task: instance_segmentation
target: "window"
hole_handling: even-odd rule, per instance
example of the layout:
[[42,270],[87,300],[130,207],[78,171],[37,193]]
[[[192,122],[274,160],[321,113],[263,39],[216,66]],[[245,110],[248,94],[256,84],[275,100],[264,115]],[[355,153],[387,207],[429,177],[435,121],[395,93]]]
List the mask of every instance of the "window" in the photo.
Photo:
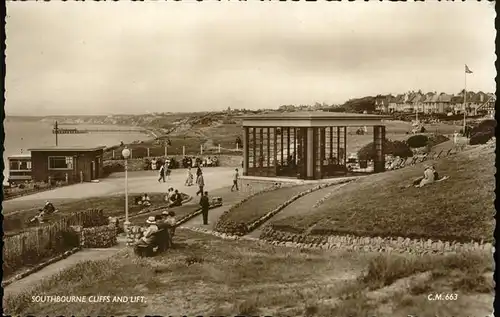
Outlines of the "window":
[[17,161],[11,160],[9,165],[9,169],[12,170],[18,170],[19,168],[19,161]]
[[49,160],[49,170],[72,170],[73,168],[73,157],[69,156],[65,157],[64,156],[58,157],[53,156],[48,158]]
[[31,170],[31,162],[29,161],[21,161],[20,164],[19,170]]
[[23,160],[10,160],[9,168],[11,171],[14,170],[31,170],[31,161]]

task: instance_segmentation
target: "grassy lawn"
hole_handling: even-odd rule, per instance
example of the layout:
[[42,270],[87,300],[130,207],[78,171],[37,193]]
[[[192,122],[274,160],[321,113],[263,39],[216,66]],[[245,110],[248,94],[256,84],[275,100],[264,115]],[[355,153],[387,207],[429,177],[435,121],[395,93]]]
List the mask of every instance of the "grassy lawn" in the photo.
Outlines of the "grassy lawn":
[[223,124],[203,129],[203,133],[209,137],[210,137],[216,147],[219,143],[222,148],[235,149],[236,146],[235,141],[238,136],[243,140],[243,129],[241,124]]
[[[372,128],[368,127],[368,133],[364,135],[357,135],[355,131],[359,128],[353,127],[347,129],[347,153],[356,153],[364,146],[369,143],[373,142],[373,132]],[[400,121],[385,121],[386,129],[386,138],[395,141],[401,141],[406,140],[413,134],[408,134],[406,133],[412,130],[411,123]],[[433,134],[433,133],[446,135],[455,133],[453,131],[459,131],[460,127],[449,124],[441,123],[435,124],[426,124],[427,134]]]
[[[54,205],[60,211],[49,218],[50,223],[56,221],[64,216],[68,216],[76,211],[80,211],[90,209],[103,209],[106,216],[124,216],[125,204],[125,199],[124,195],[113,195],[115,196],[98,197],[94,197],[78,200],[74,200]],[[5,215],[3,225],[5,235],[11,235],[19,233],[28,228],[39,226],[37,222],[33,224],[28,223],[29,220],[39,213],[38,209],[43,207],[43,202],[39,207],[26,210],[22,212]],[[151,194],[150,197],[153,209],[155,207],[167,206],[163,194]],[[135,194],[129,197],[129,215],[133,216],[142,210],[142,206],[134,204]]]
[[448,180],[419,188],[412,187],[406,188],[401,187],[411,184],[413,179],[423,174],[422,164],[394,171],[369,176],[342,187],[318,208],[305,211],[303,216],[296,216],[278,220],[272,224],[277,229],[303,232],[312,226],[311,234],[353,234],[365,236],[399,236],[413,238],[427,238],[465,242],[485,240],[491,242],[493,238],[494,223],[493,218],[494,213],[495,161],[494,149],[481,147],[477,147],[437,161],[436,168],[441,176],[450,176]]
[[[175,316],[220,315],[324,316],[367,316],[371,314],[389,316],[407,316],[401,312],[419,312],[419,316],[435,316],[427,313],[440,312],[439,316],[453,316],[459,308],[460,316],[485,316],[484,312],[491,310],[493,298],[490,280],[481,277],[484,272],[491,272],[491,256],[466,254],[446,257],[417,257],[407,258],[382,256],[365,253],[359,254],[283,248],[257,244],[247,241],[229,241],[185,230],[177,230],[177,247],[153,258],[137,259],[129,249],[108,260],[83,262],[48,279],[40,282],[38,286],[17,296],[3,298],[5,313],[13,315],[97,315],[103,312],[113,316],[154,314]],[[102,302],[98,303],[35,303],[30,299],[32,295],[115,296],[144,296],[145,302],[133,303]],[[417,283],[410,288],[396,287],[400,280],[425,271],[431,276],[420,287]],[[424,302],[429,292],[447,292],[458,293],[458,300],[451,303],[442,301]],[[391,287],[397,289],[398,293],[392,294]],[[478,298],[482,299],[482,305],[478,305]]]
[[[196,204],[190,202],[188,204],[181,206],[171,208],[168,210],[174,211],[176,215],[176,219],[179,220],[185,216],[186,216],[196,211],[199,206]],[[145,225],[145,222],[149,216],[161,215],[161,211],[156,211],[158,212],[143,214],[145,215],[138,215],[130,219],[130,222],[134,225]]]
[[250,224],[276,208],[288,199],[300,193],[317,186],[316,184],[309,184],[307,185],[303,185],[279,188],[275,190],[265,192],[258,194],[220,217],[219,222],[226,222],[228,221],[238,223]]

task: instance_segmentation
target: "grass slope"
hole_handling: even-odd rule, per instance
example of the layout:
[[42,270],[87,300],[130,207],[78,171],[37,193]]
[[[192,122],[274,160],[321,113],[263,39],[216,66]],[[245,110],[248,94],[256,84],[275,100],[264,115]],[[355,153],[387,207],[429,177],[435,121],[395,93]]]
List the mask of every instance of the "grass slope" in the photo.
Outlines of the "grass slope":
[[495,169],[494,165],[495,157],[494,149],[482,146],[436,161],[436,168],[441,176],[450,176],[448,180],[420,188],[400,188],[411,183],[413,179],[423,174],[423,164],[394,171],[369,176],[342,187],[321,206],[301,215],[278,220],[272,224],[277,229],[303,232],[313,226],[311,234],[353,234],[367,236],[398,236],[414,238],[428,238],[468,242],[472,239],[478,240],[492,241],[494,206]]
[[[97,197],[93,197],[85,199],[74,200],[59,204],[54,205],[60,211],[52,215],[49,220],[52,222],[56,221],[77,211],[81,211],[89,209],[103,209],[106,216],[124,216],[125,199],[123,195],[113,195],[115,196]],[[4,217],[3,227],[5,235],[13,235],[29,228],[39,226],[37,223],[32,225],[27,223],[30,219],[39,213],[38,210],[43,204],[38,207],[20,212],[6,215]],[[164,194],[150,194],[152,208],[166,206],[164,199]],[[136,215],[143,207],[134,203],[134,198],[138,195],[129,195],[129,216]]]
[[258,194],[252,197],[245,202],[220,217],[219,222],[225,222],[229,221],[239,223],[249,224],[257,220],[280,205],[285,201],[298,194],[318,185],[315,184],[309,184],[307,185],[301,185],[288,187],[284,187]]
[[[282,248],[245,241],[229,241],[186,230],[178,230],[176,238],[177,247],[153,258],[138,259],[127,250],[108,260],[83,262],[53,277],[43,281],[36,287],[16,296],[4,298],[4,308],[6,313],[14,315],[98,315],[104,312],[113,316],[154,314],[178,316],[219,315],[326,316],[362,316],[375,315],[392,316],[407,315],[400,312],[419,312],[418,316],[434,316],[435,312],[442,316],[485,316],[492,306],[491,279],[483,277],[485,271],[491,273],[492,255],[463,254],[445,257],[413,257],[409,258],[382,256],[366,253],[361,254]],[[133,303],[33,303],[30,296],[44,295],[105,296],[145,296],[145,302]],[[431,276],[419,284],[413,284],[409,287],[398,287],[395,293],[386,290],[403,279],[426,271]],[[431,292],[458,293],[458,301],[426,301],[426,294]]]

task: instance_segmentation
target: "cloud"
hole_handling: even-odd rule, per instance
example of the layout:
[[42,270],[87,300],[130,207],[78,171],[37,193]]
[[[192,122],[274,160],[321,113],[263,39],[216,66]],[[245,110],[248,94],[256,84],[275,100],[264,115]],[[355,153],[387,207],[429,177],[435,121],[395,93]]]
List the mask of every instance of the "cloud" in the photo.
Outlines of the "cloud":
[[415,4],[383,3],[267,3],[249,1],[225,3],[154,2],[8,3],[7,34],[7,113],[29,113],[41,105],[46,113],[113,113],[141,112],[146,108],[152,111],[197,111],[209,109],[223,109],[228,106],[249,108],[276,107],[284,103],[342,102],[351,97],[380,93],[399,93],[409,89],[417,89],[456,92],[463,88],[463,66],[466,62],[474,71],[474,78],[470,78],[470,89],[495,91],[495,46],[494,9],[482,3],[419,3]]

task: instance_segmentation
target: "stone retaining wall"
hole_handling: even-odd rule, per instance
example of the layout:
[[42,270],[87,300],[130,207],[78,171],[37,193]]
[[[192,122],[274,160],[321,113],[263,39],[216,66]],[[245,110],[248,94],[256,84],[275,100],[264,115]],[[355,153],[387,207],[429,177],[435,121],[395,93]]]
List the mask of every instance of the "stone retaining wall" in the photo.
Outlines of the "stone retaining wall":
[[118,229],[115,223],[111,223],[106,225],[88,228],[84,228],[81,226],[73,226],[72,229],[78,234],[79,238],[79,243],[81,248],[106,248],[111,247],[117,244],[117,239]]
[[397,252],[402,253],[425,254],[434,253],[438,254],[453,253],[467,251],[487,250],[492,252],[493,248],[492,243],[477,242],[463,243],[426,239],[412,239],[400,237],[392,237],[388,238],[378,237],[362,237],[351,235],[337,235],[319,236],[299,234],[292,233],[276,230],[271,227],[267,227],[261,234],[260,239],[264,240],[274,245],[293,247],[320,249],[340,249],[356,251],[387,252]]
[[383,238],[379,237],[375,238],[359,237],[347,235],[345,236],[307,236],[276,231],[271,229],[271,231],[267,230],[261,236],[261,238],[256,238],[245,236],[240,236],[217,232],[202,228],[180,227],[182,229],[208,234],[227,240],[246,240],[274,245],[284,247],[292,247],[304,249],[325,249],[350,251],[410,253],[423,255],[426,254],[445,254],[472,251],[486,251],[493,252],[494,248],[491,243],[479,243],[475,242],[467,243],[453,243],[440,241],[426,240],[415,240],[400,238]]

